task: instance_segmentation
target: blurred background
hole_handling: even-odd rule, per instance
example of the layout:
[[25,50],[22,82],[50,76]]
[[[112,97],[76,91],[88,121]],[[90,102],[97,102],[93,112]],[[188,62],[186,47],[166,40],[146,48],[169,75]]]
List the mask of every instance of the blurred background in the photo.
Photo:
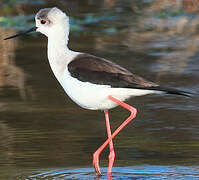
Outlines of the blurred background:
[[[49,7],[58,7],[67,13],[70,17],[71,30],[69,46],[72,50],[85,52],[111,60],[125,67],[129,70],[149,80],[168,86],[195,93],[199,93],[199,60],[199,0],[83,0],[1,0],[0,5],[0,112],[0,179],[7,179],[15,177],[21,177],[24,173],[35,174],[32,172],[53,168],[80,168],[85,167],[92,168],[92,154],[107,138],[103,112],[85,110],[79,107],[68,98],[52,73],[47,60],[47,38],[37,32],[15,39],[3,41],[5,37],[18,33],[34,26],[34,17],[39,9]],[[197,94],[192,98],[169,95],[150,95],[131,99],[128,103],[138,108],[138,117],[114,139],[116,155],[115,167],[122,167],[151,165],[172,166],[184,166],[189,167],[198,166],[199,152],[199,103]],[[119,107],[110,111],[112,131],[129,115],[127,111]],[[101,155],[101,166],[107,166],[108,148]]]

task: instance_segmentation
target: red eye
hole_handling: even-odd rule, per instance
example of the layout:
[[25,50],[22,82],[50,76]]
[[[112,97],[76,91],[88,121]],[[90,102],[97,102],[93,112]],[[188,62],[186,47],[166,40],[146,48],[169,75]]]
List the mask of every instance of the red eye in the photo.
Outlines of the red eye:
[[41,20],[41,22],[40,20],[41,24],[46,24],[46,20]]

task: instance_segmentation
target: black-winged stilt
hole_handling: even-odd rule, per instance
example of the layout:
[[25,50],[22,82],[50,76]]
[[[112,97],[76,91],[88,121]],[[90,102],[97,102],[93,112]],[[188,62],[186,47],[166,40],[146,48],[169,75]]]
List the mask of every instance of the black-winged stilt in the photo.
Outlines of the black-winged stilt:
[[[97,150],[93,155],[93,164],[96,172],[99,176],[101,174],[99,166],[99,156],[103,149],[109,144],[110,153],[109,157],[108,174],[111,175],[113,165],[115,157],[114,147],[112,140],[136,115],[137,109],[123,102],[131,97],[144,95],[154,93],[165,93],[188,96],[186,92],[172,88],[165,87],[149,81],[147,81],[140,77],[130,72],[124,68],[116,64],[105,59],[101,58],[85,53],[72,51],[68,48],[69,24],[69,17],[63,12],[55,7],[53,8],[48,8],[42,9],[35,15],[36,26],[29,30],[19,34],[6,38],[5,40],[26,34],[33,31],[37,31],[40,32],[48,37],[48,59],[53,72],[65,91],[71,99],[81,107],[92,110],[104,110],[105,115],[108,138]],[[119,105],[130,111],[130,115],[112,134],[111,131],[108,110]]]

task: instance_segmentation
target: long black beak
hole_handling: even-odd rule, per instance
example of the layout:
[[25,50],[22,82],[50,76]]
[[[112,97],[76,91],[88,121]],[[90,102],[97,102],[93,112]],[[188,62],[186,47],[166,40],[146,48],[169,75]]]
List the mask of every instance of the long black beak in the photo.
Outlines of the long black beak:
[[31,32],[36,31],[37,27],[34,27],[24,32],[11,36],[4,39],[5,40],[11,39],[16,37],[24,35]]

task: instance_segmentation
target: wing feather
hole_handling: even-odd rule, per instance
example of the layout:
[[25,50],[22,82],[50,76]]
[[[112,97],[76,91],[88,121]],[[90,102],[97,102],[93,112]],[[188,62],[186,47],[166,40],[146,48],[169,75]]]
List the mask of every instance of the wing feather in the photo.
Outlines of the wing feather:
[[105,59],[94,56],[87,54],[84,53],[79,55],[72,61],[68,64],[69,71],[73,77],[78,79],[81,81],[86,82],[90,82],[96,84],[105,85],[109,85],[112,87],[121,88],[125,87],[132,88],[142,88],[149,87],[158,86],[158,85],[152,82],[144,80],[144,79],[136,75],[135,75],[122,67],[112,62]]

